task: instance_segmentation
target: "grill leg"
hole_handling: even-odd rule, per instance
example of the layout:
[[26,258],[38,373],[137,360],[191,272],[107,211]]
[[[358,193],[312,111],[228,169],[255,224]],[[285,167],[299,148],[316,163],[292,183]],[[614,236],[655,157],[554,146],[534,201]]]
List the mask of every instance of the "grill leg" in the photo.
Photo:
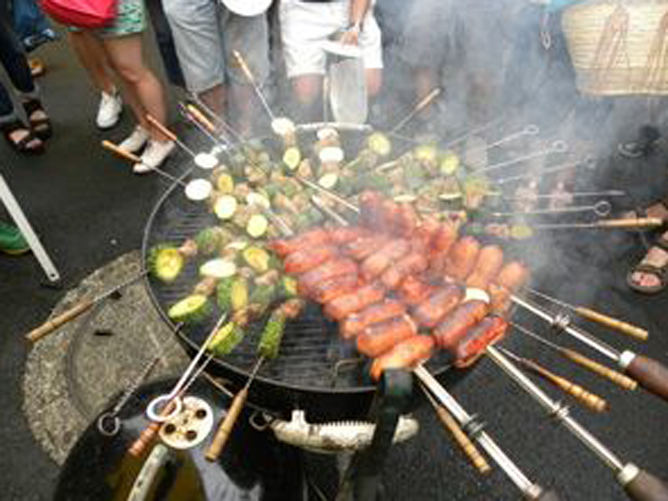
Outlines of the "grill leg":
[[405,411],[411,399],[413,378],[411,373],[403,370],[393,370],[385,372],[376,396],[375,415],[376,429],[370,446],[353,457],[351,464],[346,474],[340,491],[337,497],[337,501],[351,500],[360,501],[375,501],[379,498],[380,480],[383,465],[391,446],[399,418]]

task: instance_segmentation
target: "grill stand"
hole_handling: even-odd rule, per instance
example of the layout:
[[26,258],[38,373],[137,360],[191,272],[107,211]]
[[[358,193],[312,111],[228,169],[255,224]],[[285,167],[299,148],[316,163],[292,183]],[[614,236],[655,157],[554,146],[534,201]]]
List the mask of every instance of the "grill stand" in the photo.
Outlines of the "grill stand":
[[385,372],[378,389],[370,413],[370,420],[374,420],[376,427],[371,444],[368,448],[356,453],[353,457],[343,477],[336,501],[375,501],[379,498],[382,467],[388,455],[400,416],[405,413],[412,396],[413,378],[411,373],[404,370],[391,370]]

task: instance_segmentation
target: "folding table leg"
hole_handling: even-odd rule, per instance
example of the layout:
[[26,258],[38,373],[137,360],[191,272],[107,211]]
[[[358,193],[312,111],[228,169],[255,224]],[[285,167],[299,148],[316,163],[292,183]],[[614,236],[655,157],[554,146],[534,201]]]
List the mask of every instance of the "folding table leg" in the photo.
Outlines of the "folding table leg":
[[8,211],[14,222],[21,232],[29,245],[33,253],[46,275],[49,281],[53,283],[59,282],[61,277],[26,217],[12,193],[3,176],[0,173],[0,199],[3,203]]

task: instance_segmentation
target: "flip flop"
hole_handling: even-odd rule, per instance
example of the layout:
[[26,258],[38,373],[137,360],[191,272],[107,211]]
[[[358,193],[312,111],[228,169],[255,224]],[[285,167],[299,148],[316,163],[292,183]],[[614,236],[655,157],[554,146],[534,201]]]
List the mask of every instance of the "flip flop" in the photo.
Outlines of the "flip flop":
[[[40,138],[28,127],[24,123],[17,119],[9,123],[2,125],[0,129],[6,140],[17,152],[27,154],[39,154],[44,152],[44,145]],[[14,140],[11,135],[18,130],[27,131],[27,134],[22,138],[18,140]],[[31,142],[33,142],[38,139],[38,142],[36,146],[29,146]]]
[[[648,263],[641,262],[630,270],[627,275],[627,284],[631,289],[643,294],[651,295],[656,294],[664,290],[668,284],[668,261],[662,266],[658,266]],[[644,286],[640,285],[632,279],[634,272],[644,273],[653,275],[659,280],[659,284],[654,286]],[[661,237],[652,247],[657,247],[668,253],[668,238]]]
[[[51,122],[40,100],[38,99],[31,99],[22,103],[30,124],[30,125],[36,136],[42,140],[45,140],[51,137],[52,131]],[[38,118],[34,118],[33,115],[37,112],[41,112],[46,116]]]

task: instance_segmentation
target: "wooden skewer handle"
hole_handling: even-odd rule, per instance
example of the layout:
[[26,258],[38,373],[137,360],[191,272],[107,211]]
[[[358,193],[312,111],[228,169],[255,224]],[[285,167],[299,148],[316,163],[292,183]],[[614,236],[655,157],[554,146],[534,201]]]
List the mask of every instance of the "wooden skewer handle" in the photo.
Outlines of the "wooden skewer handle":
[[624,489],[628,495],[630,499],[637,501],[656,501],[668,499],[668,486],[660,479],[641,469],[636,476],[624,485]]
[[625,372],[639,382],[641,386],[658,397],[668,401],[668,368],[656,360],[640,355],[636,355],[626,369]]
[[114,153],[123,158],[136,163],[141,163],[141,159],[137,156],[130,152],[121,148],[117,145],[107,140],[102,140],[102,146],[106,149]]
[[152,116],[149,114],[146,115],[146,120],[153,126],[158,130],[165,136],[169,138],[169,140],[173,141],[177,141],[177,137],[175,133],[174,133]]
[[415,108],[415,112],[418,113],[431,104],[435,98],[439,96],[442,91],[441,87],[437,87],[430,92],[417,104]]
[[648,336],[648,331],[628,323],[605,315],[585,307],[577,307],[575,310],[577,314],[584,318],[595,322],[633,337],[640,340],[647,340]]
[[238,51],[234,50],[233,55],[237,63],[246,77],[250,81],[253,85],[255,81],[253,74],[250,69],[242,55]]
[[206,452],[205,457],[208,461],[216,461],[222,452],[231,434],[237,420],[244,406],[248,396],[248,388],[243,388],[235,397],[225,417],[218,428],[212,442]]
[[559,376],[531,361],[527,360],[525,362],[529,368],[573,397],[590,409],[597,412],[603,412],[609,409],[606,401],[598,396],[586,390],[580,386],[571,382],[563,377]]
[[63,325],[76,318],[90,309],[95,303],[91,300],[84,300],[68,310],[43,324],[26,335],[26,339],[31,342],[34,343],[57,329]]
[[445,427],[451,434],[457,443],[471,462],[478,470],[481,474],[486,474],[490,472],[491,468],[489,464],[469,438],[464,432],[459,425],[446,409],[439,405],[434,405],[438,417]]
[[187,111],[203,126],[211,133],[215,133],[216,129],[215,125],[202,113],[200,109],[195,106],[189,103],[186,107]]
[[663,220],[659,218],[623,218],[621,219],[615,219],[600,221],[596,223],[598,227],[617,228],[651,228],[663,226]]
[[128,451],[129,454],[134,457],[140,457],[147,448],[153,441],[157,435],[162,424],[157,422],[152,422],[149,426],[142,431],[140,435],[131,446]]
[[627,390],[635,390],[638,384],[635,380],[616,371],[594,361],[570,349],[562,349],[561,353],[572,361],[609,380],[621,387]]

